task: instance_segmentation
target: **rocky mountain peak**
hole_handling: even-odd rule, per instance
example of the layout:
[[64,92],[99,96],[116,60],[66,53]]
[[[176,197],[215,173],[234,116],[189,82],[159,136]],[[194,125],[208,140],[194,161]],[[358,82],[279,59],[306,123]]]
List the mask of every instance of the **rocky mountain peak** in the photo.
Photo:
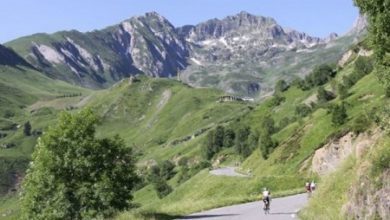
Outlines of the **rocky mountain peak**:
[[361,33],[367,29],[368,25],[368,21],[366,16],[361,14],[360,14],[356,19],[351,29],[348,33],[349,34],[356,34]]

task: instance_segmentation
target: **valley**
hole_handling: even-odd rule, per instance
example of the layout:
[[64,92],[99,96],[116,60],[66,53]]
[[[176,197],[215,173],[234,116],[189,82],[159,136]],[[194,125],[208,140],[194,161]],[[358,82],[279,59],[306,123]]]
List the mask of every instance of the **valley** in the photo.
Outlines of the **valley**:
[[[280,26],[273,18],[253,15],[245,11],[220,19],[212,19],[195,25],[175,26],[155,11],[134,17],[103,29],[84,33],[75,30],[25,36],[0,45],[0,219],[29,219],[22,209],[26,208],[21,199],[26,191],[25,179],[35,180],[26,170],[37,164],[50,166],[64,155],[55,155],[46,144],[50,138],[61,143],[71,143],[76,153],[90,159],[99,155],[97,143],[120,145],[122,150],[131,152],[129,160],[134,162],[134,182],[124,183],[122,187],[133,194],[125,205],[114,202],[104,185],[85,183],[80,189],[81,194],[95,186],[97,193],[107,193],[105,198],[98,197],[103,203],[122,208],[106,211],[87,210],[80,219],[144,219],[234,218],[239,219],[262,217],[260,206],[263,188],[271,189],[275,204],[274,213],[281,213],[280,218],[321,219],[342,219],[349,218],[386,219],[389,215],[389,179],[388,90],[380,71],[386,76],[388,68],[378,66],[377,52],[369,34],[367,17],[359,16],[351,29],[343,35],[331,34],[326,38],[313,37],[303,32]],[[76,175],[78,166],[92,167],[93,162],[77,162],[68,151],[63,167],[71,167],[67,176]],[[311,198],[306,198],[304,184],[309,181],[316,181],[318,188]],[[105,161],[85,179],[93,179],[108,166]],[[71,191],[60,195],[58,201],[77,201]],[[108,165],[124,163],[124,155],[114,155]],[[49,209],[45,210],[60,219],[68,215]],[[90,122],[80,118],[83,114],[95,122],[88,131]],[[54,185],[59,183],[51,175],[54,169],[47,171]],[[92,136],[91,140],[82,138],[83,131]],[[91,145],[90,152],[76,147]],[[101,161],[113,152],[107,147],[108,154],[101,155]],[[80,137],[78,144],[68,137]],[[287,210],[283,206],[290,201],[294,201]],[[99,181],[109,177],[103,175]],[[58,202],[57,207],[66,206]],[[36,158],[43,158],[38,164]],[[57,137],[62,132],[67,135]]]

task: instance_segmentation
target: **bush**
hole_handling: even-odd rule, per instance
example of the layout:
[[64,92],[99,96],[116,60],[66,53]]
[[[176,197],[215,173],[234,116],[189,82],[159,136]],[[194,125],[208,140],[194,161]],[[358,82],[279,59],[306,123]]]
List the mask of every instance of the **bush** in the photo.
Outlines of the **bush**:
[[286,91],[289,87],[289,86],[285,80],[281,80],[277,81],[277,82],[274,89],[276,94],[279,93]]
[[274,107],[278,106],[283,102],[285,101],[285,97],[279,94],[275,94],[270,100],[269,105],[270,107]]
[[23,134],[24,132],[25,136],[31,136],[31,131],[32,127],[29,121],[27,121],[24,125]]
[[166,180],[168,180],[174,176],[175,175],[174,170],[175,166],[171,161],[167,160],[166,159],[163,163],[162,161],[160,172],[160,177]]
[[319,103],[324,103],[334,98],[332,94],[331,93],[327,91],[322,87],[322,86],[318,88],[317,94],[317,98]]
[[172,187],[170,187],[166,181],[167,180],[161,179],[157,181],[153,183],[153,184],[155,191],[156,189],[157,195],[160,199],[168,195],[172,192]]
[[94,130],[99,119],[88,109],[74,115],[63,113],[55,127],[50,128],[39,140],[32,157],[32,162],[25,177],[22,187],[22,195],[21,206],[24,219],[101,219],[110,217],[116,212],[131,208],[132,191],[138,180],[135,171],[135,163],[132,149],[124,146],[124,141],[117,136],[111,139],[96,139]]
[[276,145],[276,144],[272,139],[270,135],[266,134],[261,134],[259,142],[260,150],[264,159],[268,159],[269,154],[271,153]]
[[238,129],[237,132],[235,142],[235,148],[237,153],[242,156],[245,157],[249,156],[251,152],[251,150],[247,141],[250,134],[250,128],[246,126]]
[[337,87],[338,93],[338,94],[341,100],[342,100],[348,97],[349,96],[348,87],[341,83],[340,84],[339,83]]
[[312,109],[308,106],[305,104],[298,104],[300,105],[296,106],[295,110],[295,114],[300,117],[305,117],[311,113]]
[[322,64],[322,65],[315,67],[311,74],[309,75],[305,78],[306,84],[310,86],[311,87],[319,86],[323,85],[329,81],[335,74],[335,73],[332,68],[328,65],[326,64]]
[[360,115],[359,115],[354,119],[352,123],[351,130],[356,134],[357,134],[361,133],[365,131],[370,127],[371,123],[371,122],[368,117],[362,114]]
[[347,121],[348,117],[345,107],[344,103],[340,104],[342,105],[337,105],[333,106],[332,111],[332,123],[337,126],[344,124]]

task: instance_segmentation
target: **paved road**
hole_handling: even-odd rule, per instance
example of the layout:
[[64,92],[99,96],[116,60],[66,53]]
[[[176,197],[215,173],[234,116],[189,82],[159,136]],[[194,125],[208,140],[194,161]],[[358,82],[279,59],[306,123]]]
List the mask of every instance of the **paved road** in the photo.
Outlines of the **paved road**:
[[257,220],[261,219],[278,220],[286,220],[297,219],[297,213],[307,202],[307,195],[305,194],[296,195],[287,197],[273,199],[271,203],[271,207],[270,214],[266,215],[262,209],[263,205],[262,201],[248,203],[226,207],[219,208],[203,212],[192,214],[191,215],[179,218],[180,219],[188,219],[199,220],[203,219],[212,220]]
[[220,168],[213,170],[210,171],[210,174],[220,176],[232,176],[243,177],[247,177],[249,176],[238,173],[235,171],[236,167],[222,167],[224,168]]

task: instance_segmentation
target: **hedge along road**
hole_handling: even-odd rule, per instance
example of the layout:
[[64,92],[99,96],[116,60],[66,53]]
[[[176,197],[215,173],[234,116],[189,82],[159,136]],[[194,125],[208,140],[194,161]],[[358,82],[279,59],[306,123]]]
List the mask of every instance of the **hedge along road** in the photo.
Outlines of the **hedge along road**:
[[271,204],[271,208],[270,213],[266,215],[263,210],[263,202],[261,201],[254,202],[237,205],[230,206],[218,208],[203,212],[195,213],[188,216],[182,217],[178,219],[188,219],[197,220],[201,219],[214,220],[257,220],[261,219],[278,220],[297,219],[297,213],[307,202],[307,194],[299,194],[297,195],[272,199]]

